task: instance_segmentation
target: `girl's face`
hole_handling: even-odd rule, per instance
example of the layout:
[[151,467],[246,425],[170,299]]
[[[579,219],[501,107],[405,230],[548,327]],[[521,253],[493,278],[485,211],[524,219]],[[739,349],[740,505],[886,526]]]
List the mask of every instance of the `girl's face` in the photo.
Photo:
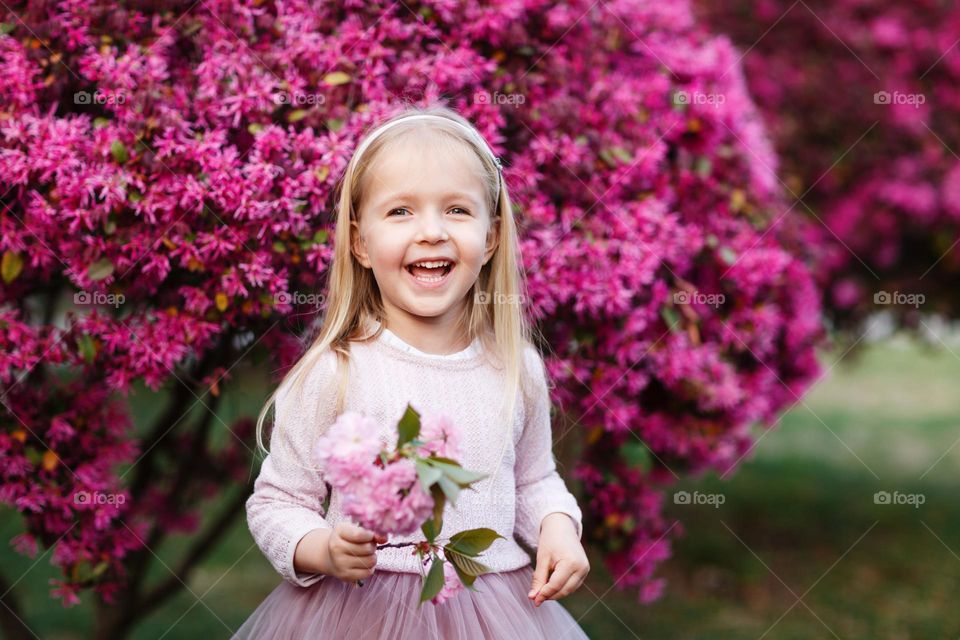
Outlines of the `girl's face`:
[[[480,160],[469,150],[431,136],[424,141],[415,141],[408,134],[383,150],[367,171],[359,214],[360,223],[353,221],[353,254],[363,266],[372,270],[380,291],[388,319],[406,325],[410,321],[451,326],[466,303],[466,295],[477,279],[482,266],[492,257],[498,242],[497,228],[488,210]],[[432,269],[413,266],[424,261],[433,262]],[[448,266],[436,266],[437,261]]]

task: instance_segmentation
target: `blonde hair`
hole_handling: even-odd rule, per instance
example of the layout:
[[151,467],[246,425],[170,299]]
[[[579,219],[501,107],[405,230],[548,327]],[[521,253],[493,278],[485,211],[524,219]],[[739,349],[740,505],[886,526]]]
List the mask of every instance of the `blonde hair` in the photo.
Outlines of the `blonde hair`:
[[[328,348],[334,352],[337,362],[337,416],[343,411],[348,383],[349,342],[375,340],[383,331],[384,308],[372,272],[359,263],[352,251],[352,221],[358,221],[366,173],[382,150],[405,134],[426,129],[449,138],[474,153],[481,162],[492,226],[497,224],[499,240],[491,259],[482,267],[479,276],[467,296],[467,302],[456,326],[472,340],[479,338],[485,354],[494,356],[499,368],[505,369],[505,410],[502,416],[507,428],[496,469],[500,467],[508,443],[512,444],[514,415],[518,393],[526,376],[524,349],[531,345],[532,331],[521,305],[527,299],[525,276],[519,257],[518,231],[510,199],[500,171],[499,161],[479,132],[464,117],[441,105],[423,108],[411,107],[383,122],[367,134],[347,165],[339,184],[333,261],[329,268],[326,301],[321,328],[310,346],[269,397],[257,419],[256,434],[259,451],[270,453],[263,444],[262,429],[265,416],[275,401],[279,390],[289,379],[299,392],[305,378]],[[368,320],[378,320],[381,324],[373,335],[365,336]],[[477,295],[491,299],[495,304],[477,304]],[[516,301],[500,305],[499,300]]]

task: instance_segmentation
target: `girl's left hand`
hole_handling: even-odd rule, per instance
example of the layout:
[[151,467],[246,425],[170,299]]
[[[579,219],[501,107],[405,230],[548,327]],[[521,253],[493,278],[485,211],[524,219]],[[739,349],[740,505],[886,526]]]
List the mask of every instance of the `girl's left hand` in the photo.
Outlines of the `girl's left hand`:
[[591,569],[582,545],[577,535],[575,524],[566,513],[550,513],[543,519],[539,539],[536,566],[533,578],[532,588],[528,595],[538,607],[547,599],[557,599],[562,598],[577,590],[582,584]]

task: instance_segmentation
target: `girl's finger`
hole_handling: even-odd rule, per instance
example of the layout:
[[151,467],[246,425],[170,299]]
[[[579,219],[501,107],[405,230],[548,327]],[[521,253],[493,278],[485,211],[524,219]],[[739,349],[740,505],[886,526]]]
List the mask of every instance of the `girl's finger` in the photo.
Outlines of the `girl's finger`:
[[566,583],[573,571],[569,562],[561,560],[556,565],[548,583],[541,588],[536,598],[537,604],[551,597]]
[[376,544],[371,542],[372,543],[349,543],[346,548],[348,554],[356,556],[368,556],[374,554],[376,551]]
[[554,596],[555,599],[559,599],[567,596],[576,591],[582,583],[584,579],[580,572],[574,572],[563,586]]

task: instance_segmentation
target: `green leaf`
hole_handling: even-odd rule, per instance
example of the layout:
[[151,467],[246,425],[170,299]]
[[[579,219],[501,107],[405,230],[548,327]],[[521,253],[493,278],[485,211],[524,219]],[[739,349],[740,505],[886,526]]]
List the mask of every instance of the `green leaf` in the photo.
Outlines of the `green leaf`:
[[426,463],[423,459],[418,459],[415,463],[416,468],[421,485],[423,486],[425,490],[432,486],[443,475],[443,471]]
[[2,22],[4,23],[0,23],[0,35],[6,35],[10,33],[15,29],[15,25],[12,23]]
[[712,161],[706,155],[698,158],[695,164],[695,171],[701,178],[705,178],[710,175],[712,167]]
[[439,530],[437,528],[433,518],[428,518],[421,526],[421,530],[428,541],[433,542],[439,534]]
[[335,71],[324,76],[323,82],[331,86],[336,86],[351,82],[351,76],[342,71]]
[[421,594],[420,601],[422,603],[435,597],[441,590],[444,584],[443,560],[434,554],[430,569],[426,577]]
[[490,571],[488,567],[474,559],[459,552],[454,549],[450,549],[448,545],[444,547],[445,557],[464,573],[474,577]]
[[455,505],[455,503],[460,491],[460,486],[455,482],[449,479],[446,475],[443,475],[438,479],[437,484],[441,489],[451,503]]
[[438,533],[442,530],[443,520],[443,516],[446,500],[445,494],[438,484],[431,487],[430,491],[434,501],[433,521]]
[[459,532],[451,537],[448,547],[466,556],[477,556],[488,548],[496,540],[504,537],[491,528],[477,528]]
[[327,230],[319,230],[314,234],[313,239],[314,244],[322,244],[326,242],[328,237],[328,233]]
[[85,361],[89,364],[93,362],[96,357],[96,347],[92,337],[86,334],[82,334],[77,340],[77,344],[79,352]]
[[298,109],[291,112],[287,115],[286,119],[288,123],[293,123],[297,122],[301,120],[309,114],[308,110]]
[[279,253],[285,253],[286,249],[286,245],[280,241],[275,241],[272,246],[273,250]]
[[93,567],[92,572],[92,577],[97,577],[103,574],[109,567],[109,563],[105,561],[102,561]]
[[477,576],[469,574],[461,568],[458,564],[460,556],[454,552],[448,552],[451,554],[447,556],[447,558],[454,568],[462,584],[468,589],[472,591],[477,591],[473,585]]
[[420,431],[420,414],[408,403],[406,411],[398,423],[398,438],[397,447],[398,449],[418,436]]
[[8,284],[18,277],[21,272],[23,265],[23,259],[20,254],[8,250],[4,253],[0,262],[0,270],[4,282]]
[[622,147],[613,147],[610,151],[616,158],[624,163],[628,163],[632,161],[632,157],[628,150],[627,150]]
[[620,448],[623,457],[631,467],[645,470],[646,471],[650,469],[652,460],[649,449],[639,439],[632,439],[625,442]]
[[115,161],[119,164],[123,164],[127,162],[129,158],[125,145],[120,140],[114,140],[111,144],[110,150]]
[[92,264],[88,268],[88,277],[92,280],[97,281],[105,279],[112,274],[114,270],[114,266],[109,259],[104,258]]
[[672,332],[680,331],[680,319],[676,311],[671,307],[666,306],[661,309],[661,316]]
[[468,487],[471,483],[479,480],[487,476],[486,474],[465,469],[458,464],[452,464],[435,460],[430,463],[436,468],[442,470],[443,474],[463,488]]

